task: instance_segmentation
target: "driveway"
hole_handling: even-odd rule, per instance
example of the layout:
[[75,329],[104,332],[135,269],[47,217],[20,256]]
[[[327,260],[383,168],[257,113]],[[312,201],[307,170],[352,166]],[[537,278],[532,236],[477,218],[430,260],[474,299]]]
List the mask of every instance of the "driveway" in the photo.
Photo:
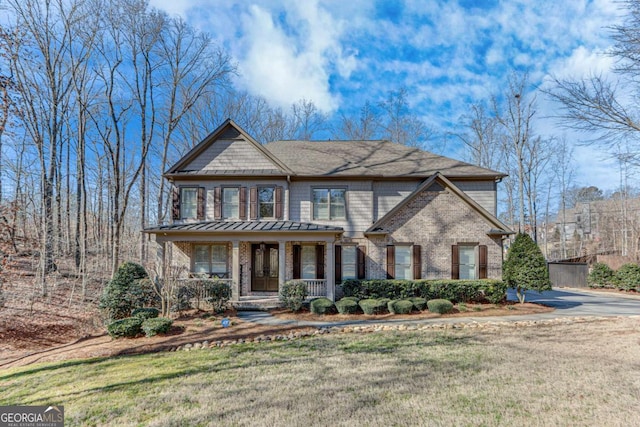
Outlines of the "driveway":
[[[621,316],[640,315],[640,297],[631,295],[618,295],[611,293],[563,288],[540,293],[528,291],[526,294],[526,302],[533,302],[556,308],[556,312],[537,315],[541,318],[569,316]],[[515,291],[510,289],[508,292],[508,299],[511,301],[517,301]]]
[[[236,315],[244,320],[264,325],[328,327],[335,326],[360,325],[380,323],[389,324],[399,323],[412,324],[436,323],[484,322],[495,321],[522,321],[555,319],[565,317],[571,317],[636,316],[640,315],[640,296],[623,295],[619,296],[610,293],[564,288],[540,293],[534,292],[526,292],[526,302],[535,302],[556,308],[555,312],[512,316],[488,317],[475,317],[471,314],[467,317],[412,320],[388,320],[384,321],[366,320],[359,320],[332,322],[285,320],[277,318],[266,312],[246,311],[241,311]],[[508,300],[517,301],[515,291],[510,289],[508,293]]]

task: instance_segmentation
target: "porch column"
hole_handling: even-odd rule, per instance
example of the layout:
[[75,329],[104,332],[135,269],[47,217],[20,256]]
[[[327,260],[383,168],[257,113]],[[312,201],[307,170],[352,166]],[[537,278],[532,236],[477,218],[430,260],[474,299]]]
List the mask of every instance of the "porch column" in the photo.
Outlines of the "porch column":
[[232,292],[231,301],[239,301],[240,293],[240,284],[241,280],[240,273],[240,265],[239,246],[239,242],[234,240],[232,243]]
[[286,264],[285,266],[286,260],[286,246],[284,241],[278,241],[279,247],[279,265],[278,263],[279,269],[279,289],[286,280]]
[[325,258],[326,266],[326,272],[325,276],[326,282],[326,297],[331,300],[335,302],[335,270],[334,247],[334,242],[327,242],[326,247],[326,254]]

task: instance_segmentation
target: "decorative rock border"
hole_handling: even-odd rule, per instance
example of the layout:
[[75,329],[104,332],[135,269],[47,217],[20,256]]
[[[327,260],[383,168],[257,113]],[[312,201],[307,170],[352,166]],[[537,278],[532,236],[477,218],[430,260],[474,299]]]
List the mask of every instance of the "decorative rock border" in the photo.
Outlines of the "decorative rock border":
[[409,331],[432,330],[467,329],[495,330],[502,328],[521,328],[539,326],[551,326],[560,324],[585,323],[608,320],[615,320],[627,318],[640,318],[640,316],[628,316],[608,317],[601,316],[597,317],[568,317],[540,320],[515,321],[461,322],[454,323],[400,324],[380,324],[322,327],[312,331],[298,331],[280,335],[261,335],[251,338],[244,338],[233,340],[218,340],[214,342],[204,341],[186,344],[171,348],[167,351],[191,351],[210,348],[219,348],[250,343],[257,343],[277,341],[289,341],[306,337],[334,333],[348,334],[353,333],[365,334],[386,331]]

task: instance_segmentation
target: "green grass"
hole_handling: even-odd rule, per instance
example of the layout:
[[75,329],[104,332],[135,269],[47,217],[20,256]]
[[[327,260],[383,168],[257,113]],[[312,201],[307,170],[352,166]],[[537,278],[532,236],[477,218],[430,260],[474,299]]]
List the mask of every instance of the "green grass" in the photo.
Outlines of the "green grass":
[[640,398],[640,370],[637,363],[637,346],[640,336],[639,320],[626,320],[520,329],[507,328],[496,331],[392,331],[367,334],[330,334],[295,341],[248,344],[219,349],[61,362],[0,371],[0,405],[65,405],[66,425],[163,426],[234,425],[495,425],[630,425],[640,419],[636,406]]

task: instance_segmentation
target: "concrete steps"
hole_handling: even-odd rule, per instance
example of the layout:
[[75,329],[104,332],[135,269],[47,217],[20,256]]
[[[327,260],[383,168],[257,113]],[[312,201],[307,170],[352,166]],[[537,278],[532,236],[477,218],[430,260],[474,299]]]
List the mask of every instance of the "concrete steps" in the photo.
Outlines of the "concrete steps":
[[270,297],[240,297],[240,301],[233,301],[229,303],[237,310],[240,311],[268,311],[268,310],[282,307],[282,306],[278,298]]

